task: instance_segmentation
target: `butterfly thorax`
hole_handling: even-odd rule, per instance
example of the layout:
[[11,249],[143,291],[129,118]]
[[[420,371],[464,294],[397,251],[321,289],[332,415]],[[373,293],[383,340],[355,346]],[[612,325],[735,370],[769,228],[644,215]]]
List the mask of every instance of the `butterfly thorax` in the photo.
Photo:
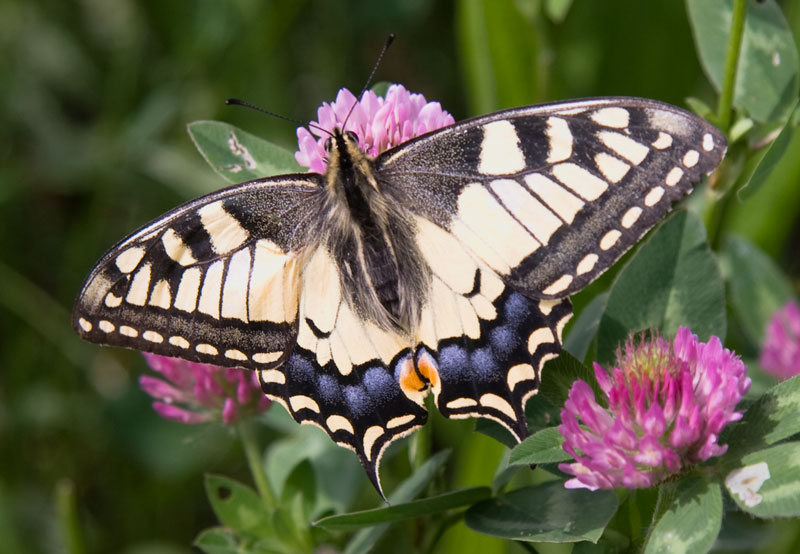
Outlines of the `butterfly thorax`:
[[326,218],[321,236],[326,237],[326,245],[339,268],[343,287],[350,303],[363,315],[386,329],[412,331],[418,321],[429,276],[415,242],[410,215],[400,205],[386,197],[375,175],[373,161],[359,148],[356,136],[336,130],[331,139],[326,177]]

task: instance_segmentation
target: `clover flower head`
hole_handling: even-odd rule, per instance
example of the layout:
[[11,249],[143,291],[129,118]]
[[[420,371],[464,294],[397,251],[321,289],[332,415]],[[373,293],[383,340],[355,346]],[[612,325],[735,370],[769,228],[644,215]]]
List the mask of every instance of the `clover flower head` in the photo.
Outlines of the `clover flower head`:
[[718,336],[702,343],[688,328],[681,327],[672,342],[658,336],[648,341],[643,338],[636,345],[632,337],[618,355],[618,364],[610,375],[598,364],[594,363],[594,371],[600,387],[607,398],[608,409],[599,405],[590,386],[580,379],[573,384],[561,414],[559,430],[565,439],[563,447],[576,461],[559,465],[559,469],[575,477],[566,482],[567,488],[608,489],[620,488],[648,488],[689,466],[726,453],[727,445],[718,444],[719,434],[728,423],[741,419],[742,413],[734,409],[751,384],[745,366],[733,352],[723,347]]
[[212,421],[221,419],[225,424],[233,424],[240,420],[262,412],[269,407],[270,401],[262,392],[255,372],[236,368],[226,368],[147,353],[143,353],[147,363],[155,371],[160,374],[161,378],[145,375],[140,377],[140,387],[154,399],[153,408],[162,417],[184,423],[198,423]]
[[359,100],[347,89],[341,89],[333,103],[325,103],[318,109],[317,120],[311,123],[310,130],[300,126],[297,131],[299,149],[294,155],[298,163],[313,172],[324,173],[327,161],[324,145],[329,133],[346,122],[345,130],[354,132],[358,136],[360,148],[371,157],[418,136],[454,123],[452,115],[442,109],[438,102],[427,102],[424,95],[410,92],[401,85],[394,84],[389,87],[385,97],[378,97],[374,91],[367,90]]
[[761,366],[769,373],[781,379],[786,379],[800,373],[800,304],[794,301],[789,301],[785,306],[773,314],[767,326],[765,338],[759,361]]

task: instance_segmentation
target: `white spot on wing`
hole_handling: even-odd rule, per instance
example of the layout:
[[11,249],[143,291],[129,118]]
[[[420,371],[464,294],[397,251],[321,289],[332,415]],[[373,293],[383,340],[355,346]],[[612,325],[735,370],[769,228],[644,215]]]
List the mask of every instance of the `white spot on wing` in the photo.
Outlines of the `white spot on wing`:
[[247,289],[250,273],[251,256],[249,248],[245,248],[232,255],[225,277],[225,281],[223,286],[221,316],[227,318],[234,318],[248,323],[247,294]]
[[490,175],[496,175],[516,173],[522,171],[525,166],[524,155],[519,145],[519,139],[512,123],[504,120],[489,123],[483,126],[483,135],[478,170],[481,174]]
[[276,369],[270,369],[266,370],[262,370],[260,374],[261,380],[263,383],[267,383],[286,384],[286,379],[284,373]]
[[224,254],[233,250],[240,246],[248,239],[249,235],[236,219],[225,210],[222,201],[217,201],[200,208],[197,212],[201,219],[202,223],[210,238],[213,249],[219,254]]
[[678,167],[673,167],[666,176],[665,181],[666,186],[673,186],[677,184],[680,180],[684,173],[683,170]]
[[511,419],[516,420],[517,418],[512,407],[508,401],[497,395],[490,393],[486,393],[480,397],[479,402],[482,406],[496,410],[502,413]]
[[659,150],[663,150],[670,147],[673,141],[672,137],[668,134],[660,130],[657,139],[650,145]]
[[198,306],[197,310],[219,320],[219,315],[221,288],[224,265],[223,260],[218,260],[211,265],[207,270],[203,282]]
[[229,349],[225,351],[224,356],[227,358],[238,361],[245,361],[248,359],[246,354],[245,354],[239,350],[235,349]]
[[686,152],[683,158],[682,162],[685,167],[689,168],[693,167],[698,163],[699,159],[699,153],[693,149]]
[[656,186],[646,195],[644,201],[645,205],[649,207],[653,206],[659,202],[663,196],[665,191],[664,187]]
[[278,351],[273,352],[262,352],[256,353],[252,355],[252,359],[257,363],[268,364],[276,361],[282,356],[282,352]]
[[158,344],[163,343],[164,339],[162,335],[154,331],[150,330],[147,330],[142,333],[142,339]]
[[187,266],[197,262],[192,253],[190,248],[185,245],[179,236],[172,228],[168,228],[163,234],[161,240],[166,253],[172,260],[183,266]]
[[533,354],[540,345],[546,343],[552,343],[556,341],[556,339],[553,333],[549,327],[543,327],[538,329],[537,329],[530,334],[527,345],[529,353]]
[[204,343],[196,345],[195,350],[200,353],[214,356],[218,355],[218,349],[212,345]]
[[320,414],[320,408],[316,401],[309,397],[304,395],[295,395],[289,398],[289,402],[292,412],[299,412],[300,410],[307,409]]
[[621,232],[615,229],[614,229],[607,232],[601,239],[599,245],[602,250],[608,250],[614,246],[617,242],[621,236]]
[[553,166],[552,171],[553,175],[562,183],[578,194],[581,198],[592,201],[598,198],[608,189],[608,183],[581,167],[573,163],[564,163]]
[[326,420],[326,425],[328,426],[330,433],[335,433],[335,432],[343,430],[351,434],[355,434],[352,424],[344,416],[338,415],[330,415]]
[[504,206],[517,220],[523,224],[540,243],[547,244],[553,234],[562,224],[561,220],[528,192],[525,188],[514,180],[505,179],[493,181],[490,186],[500,199]]
[[517,364],[509,369],[506,378],[509,390],[513,392],[517,384],[523,381],[535,379],[536,375],[532,365],[528,364]]
[[171,293],[169,283],[164,279],[160,279],[153,288],[150,297],[149,304],[164,309],[169,309],[171,302]]
[[631,227],[638,219],[641,215],[643,211],[640,207],[634,206],[627,210],[623,216],[621,222],[622,226],[627,229]]
[[381,437],[384,433],[383,427],[377,426],[371,426],[365,431],[363,439],[363,443],[365,456],[367,460],[371,460],[372,456],[372,449],[376,440]]
[[391,418],[386,424],[387,429],[393,429],[405,425],[410,422],[414,421],[415,417],[413,414],[405,414],[407,415],[398,416]]
[[[496,201],[485,187],[477,183],[467,186],[461,193],[458,200],[458,219],[471,229],[499,254],[507,266],[513,267],[518,265],[524,258],[539,248],[540,244]],[[506,267],[492,267],[498,271],[507,271]],[[470,241],[465,241],[471,246]]]
[[136,272],[132,280],[130,287],[126,296],[126,301],[131,304],[139,306],[144,306],[147,300],[151,277],[151,264],[147,263]]
[[128,337],[135,338],[138,336],[138,331],[135,329],[131,327],[126,325],[122,325],[119,329],[119,333],[123,335]]
[[591,119],[602,126],[614,128],[624,128],[628,126],[629,122],[629,111],[621,107],[605,107],[597,110],[590,115]]
[[576,214],[581,210],[585,203],[579,198],[554,181],[541,174],[535,173],[525,177],[525,182],[529,189],[535,193],[563,220],[567,223],[572,223]]
[[470,398],[462,397],[449,401],[446,405],[446,407],[453,410],[465,408],[470,408],[475,406],[478,404],[476,400]]
[[547,129],[546,133],[549,140],[549,151],[547,159],[548,164],[563,161],[569,159],[572,154],[573,144],[573,138],[566,120],[561,118],[553,117],[547,118]]
[[568,274],[564,274],[555,281],[545,288],[542,292],[547,295],[554,295],[559,293],[566,289],[570,285],[573,280],[572,276]]
[[138,265],[145,253],[144,249],[140,247],[132,247],[127,249],[118,255],[115,260],[116,265],[120,271],[126,274],[132,272]]
[[623,162],[615,157],[602,152],[595,155],[595,163],[604,177],[613,183],[618,183],[627,173],[630,169],[630,165]]
[[702,147],[706,152],[710,152],[714,147],[714,138],[710,133],[706,133],[703,137]]
[[598,132],[598,136],[605,145],[621,157],[626,159],[635,165],[639,165],[645,158],[649,151],[648,147],[620,133],[607,131]]
[[578,264],[576,270],[576,275],[582,275],[591,271],[594,267],[599,259],[598,255],[594,253],[590,253],[583,258]]
[[181,277],[174,303],[175,308],[190,313],[195,310],[197,302],[202,272],[199,267],[194,267],[186,270]]
[[87,333],[91,331],[93,327],[92,323],[82,317],[78,319],[79,326],[84,330],[82,331],[87,332]]
[[189,348],[190,344],[185,338],[181,336],[176,335],[172,336],[168,339],[169,344],[180,348],[185,349]]
[[107,333],[113,332],[116,328],[114,324],[109,321],[105,320],[101,320],[98,324],[99,329],[104,332]]

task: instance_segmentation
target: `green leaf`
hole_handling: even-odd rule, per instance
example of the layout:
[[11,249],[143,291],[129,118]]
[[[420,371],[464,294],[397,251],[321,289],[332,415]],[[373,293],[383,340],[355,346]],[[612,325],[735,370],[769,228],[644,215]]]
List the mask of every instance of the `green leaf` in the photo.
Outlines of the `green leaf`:
[[577,318],[564,342],[564,349],[570,352],[573,356],[579,360],[584,360],[591,344],[597,333],[604,310],[605,311],[608,299],[608,293],[604,293],[596,296],[586,305]]
[[[555,407],[560,409],[566,400],[570,389],[575,380],[581,379],[589,384],[597,395],[601,392],[592,371],[575,358],[568,352],[562,351],[557,358],[549,361],[544,365],[541,388],[538,395]],[[534,398],[532,402],[538,399]]]
[[724,338],[726,327],[724,285],[715,259],[706,242],[705,231],[700,221],[688,211],[680,210],[661,225],[637,251],[617,276],[611,288],[608,303],[599,327],[597,360],[606,363],[613,361],[615,349],[633,332],[654,328],[668,335],[674,334],[680,326],[687,326],[703,340],[715,335]]
[[313,524],[330,530],[347,531],[371,526],[382,523],[389,523],[422,517],[440,513],[459,507],[473,504],[491,496],[491,489],[487,487],[475,487],[453,491],[436,496],[406,503],[323,518]]
[[563,481],[553,481],[523,488],[479,503],[466,510],[465,521],[468,527],[477,532],[513,540],[540,542],[574,542],[586,540],[596,542],[619,506],[614,492],[601,490],[591,492],[584,489],[565,489]]
[[526,439],[512,450],[509,460],[509,464],[538,464],[559,462],[571,459],[571,456],[562,449],[562,445],[564,441],[563,437],[556,427],[549,427],[539,431]]
[[725,476],[725,487],[740,509],[761,518],[794,517],[800,515],[800,442],[789,442],[743,456],[740,466]]
[[213,475],[205,475],[205,486],[207,495],[214,511],[221,524],[237,531],[250,531],[256,533],[260,536],[268,536],[271,530],[270,517],[261,499],[253,489],[225,476]]
[[303,171],[294,159],[293,153],[284,148],[223,122],[215,121],[196,121],[186,126],[195,145],[205,159],[218,174],[231,183],[238,183],[271,176]]
[[777,137],[771,143],[766,152],[757,165],[744,185],[739,189],[738,194],[739,200],[743,202],[750,198],[766,181],[772,171],[784,155],[790,144],[796,127],[798,123],[796,115],[800,106],[800,102],[797,102],[793,110],[792,114],[786,122]]
[[[656,521],[644,547],[644,554],[651,554],[667,552],[683,552],[700,553],[709,551],[721,529],[722,515],[722,496],[719,484],[697,477],[683,479],[675,485],[674,495],[665,513]],[[666,484],[661,487],[671,487]]]
[[296,497],[300,499],[300,504],[298,517],[294,518],[296,525],[300,523],[299,518],[303,520],[303,527],[307,526],[308,520],[313,509],[316,497],[316,479],[312,465],[307,459],[295,467],[285,483],[280,495],[282,506],[287,506],[294,502]]
[[198,535],[193,544],[202,551],[207,554],[241,554],[242,550],[239,547],[239,539],[236,534],[229,529],[221,527],[215,527],[203,531]]
[[792,286],[777,265],[755,245],[742,237],[730,236],[725,241],[721,255],[721,262],[724,274],[729,286],[731,302],[748,337],[755,344],[761,344],[767,324],[773,313],[793,298]]
[[[410,501],[420,494],[450,456],[450,450],[445,450],[434,455],[429,459],[408,478],[401,483],[389,497],[389,504],[399,504]],[[367,554],[388,528],[389,523],[380,523],[370,528],[361,530],[350,540],[343,554]]]
[[741,465],[741,457],[754,451],[759,450],[800,433],[800,376],[796,376],[774,386],[749,407],[743,417],[731,430],[729,434],[722,437],[729,446],[728,450],[722,460],[729,469],[734,465]]
[[[796,100],[798,92],[798,56],[791,29],[776,0],[763,0],[758,2],[747,1],[747,11],[735,86],[734,106],[745,109],[758,122],[774,122],[785,118]],[[718,91],[721,87],[732,18],[733,0],[686,0],[690,20],[702,67]]]

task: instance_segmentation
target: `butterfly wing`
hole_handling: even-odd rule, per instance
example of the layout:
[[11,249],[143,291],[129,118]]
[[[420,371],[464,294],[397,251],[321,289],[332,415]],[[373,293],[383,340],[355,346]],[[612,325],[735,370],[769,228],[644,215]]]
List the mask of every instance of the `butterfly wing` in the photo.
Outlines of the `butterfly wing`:
[[281,402],[298,422],[317,425],[339,444],[355,451],[376,488],[382,494],[378,473],[381,455],[389,444],[425,423],[427,416],[421,397],[415,403],[397,387],[404,373],[414,372],[411,357],[412,340],[397,333],[389,332],[359,316],[345,299],[338,268],[326,247],[322,245],[309,254],[300,279],[301,298],[299,308],[297,345],[285,363],[279,367],[260,371],[263,390],[272,398]]
[[73,310],[73,325],[81,337],[99,343],[126,347],[218,365],[260,369],[281,363],[294,345],[299,297],[298,279],[300,264],[297,258],[307,239],[302,233],[303,224],[316,216],[316,193],[321,185],[319,176],[310,174],[259,180],[237,185],[184,204],[136,231],[105,254],[88,276]]
[[527,432],[524,414],[525,400],[537,391],[543,363],[561,350],[561,332],[572,312],[567,296],[581,289],[607,269],[670,209],[673,203],[691,190],[692,184],[719,165],[726,148],[724,136],[712,126],[688,112],[654,101],[630,98],[602,98],[514,109],[462,122],[411,141],[376,158],[376,172],[388,195],[417,215],[416,235],[419,249],[434,274],[417,340],[420,346],[416,356],[438,371],[439,384],[433,387],[439,409],[449,417],[481,416],[499,421],[520,440]]
[[563,298],[581,289],[607,269],[670,209],[673,203],[691,190],[692,184],[717,166],[725,153],[726,139],[716,128],[689,112],[656,101],[634,98],[600,98],[513,109],[469,120],[419,138],[381,155],[376,161],[376,171],[396,200],[452,233],[511,286],[529,296],[540,298]]

